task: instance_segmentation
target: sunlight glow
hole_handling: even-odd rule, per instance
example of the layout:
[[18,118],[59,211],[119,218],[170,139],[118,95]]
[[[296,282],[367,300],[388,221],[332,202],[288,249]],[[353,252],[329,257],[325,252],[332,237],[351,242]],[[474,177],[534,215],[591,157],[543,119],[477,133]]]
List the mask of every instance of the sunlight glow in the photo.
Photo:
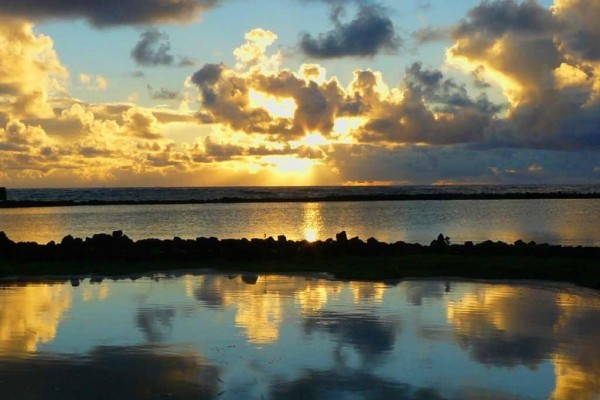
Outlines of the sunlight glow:
[[351,142],[351,132],[361,127],[367,120],[366,118],[362,117],[340,117],[335,120],[333,130],[339,137],[340,142]]
[[329,142],[321,134],[317,132],[318,133],[314,133],[306,135],[301,141],[301,143],[302,143],[309,146],[317,146],[329,144]]
[[275,170],[282,173],[288,173],[305,174],[309,173],[311,169],[314,165],[316,161],[309,159],[292,157],[288,156],[270,156],[268,157],[264,157],[263,160],[273,165]]
[[269,112],[273,116],[277,118],[293,118],[297,107],[295,101],[291,98],[279,98],[260,92],[251,89],[248,94],[250,106],[254,108],[263,108]]
[[[494,83],[501,88],[503,96],[506,98],[512,107],[518,106],[519,100],[523,93],[524,89],[518,82],[495,67],[495,64],[482,59],[472,60],[460,54],[460,46],[461,42],[459,42],[446,50],[446,64],[466,73],[471,73],[476,67],[483,66],[485,69],[485,77],[487,82]],[[497,54],[501,53],[503,42],[497,42],[489,53]],[[506,110],[507,115],[510,110]]]
[[292,149],[295,149],[301,146],[318,147],[318,146],[327,145],[331,143],[319,132],[314,132],[308,134],[300,140],[296,141],[290,141],[289,143]]

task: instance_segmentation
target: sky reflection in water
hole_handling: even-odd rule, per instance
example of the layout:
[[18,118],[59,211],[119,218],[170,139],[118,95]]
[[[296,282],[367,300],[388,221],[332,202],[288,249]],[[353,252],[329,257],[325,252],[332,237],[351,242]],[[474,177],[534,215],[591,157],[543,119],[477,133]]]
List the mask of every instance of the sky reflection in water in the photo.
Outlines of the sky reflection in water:
[[167,398],[196,399],[392,398],[409,399],[596,399],[600,398],[600,294],[565,286],[538,286],[435,281],[410,281],[397,284],[345,282],[303,277],[205,274],[170,278],[109,281],[93,284],[86,280],[77,288],[65,283],[5,285],[0,289],[0,391],[6,399],[144,399]]

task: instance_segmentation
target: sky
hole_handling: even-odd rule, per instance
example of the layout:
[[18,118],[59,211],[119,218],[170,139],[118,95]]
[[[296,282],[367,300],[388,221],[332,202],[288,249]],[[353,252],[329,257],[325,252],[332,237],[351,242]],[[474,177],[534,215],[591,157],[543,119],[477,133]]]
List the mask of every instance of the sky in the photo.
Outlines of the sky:
[[15,187],[301,185],[346,185],[600,183],[600,23],[600,0],[287,0],[21,0],[3,0],[0,4],[0,186]]

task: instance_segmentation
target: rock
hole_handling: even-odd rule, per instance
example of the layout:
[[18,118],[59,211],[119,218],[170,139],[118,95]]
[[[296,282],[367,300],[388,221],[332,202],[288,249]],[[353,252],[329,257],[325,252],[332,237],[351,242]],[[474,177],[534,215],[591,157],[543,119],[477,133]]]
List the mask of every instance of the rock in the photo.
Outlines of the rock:
[[336,241],[342,243],[346,243],[348,240],[347,235],[345,231],[343,231],[341,232],[336,234]]
[[4,187],[0,187],[0,201],[3,201],[7,200],[7,195],[6,188]]

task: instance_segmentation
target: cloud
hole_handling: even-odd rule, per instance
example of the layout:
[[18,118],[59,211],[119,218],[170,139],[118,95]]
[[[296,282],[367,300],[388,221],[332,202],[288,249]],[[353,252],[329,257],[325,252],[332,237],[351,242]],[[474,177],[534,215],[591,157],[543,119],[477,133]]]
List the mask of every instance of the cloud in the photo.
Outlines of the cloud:
[[120,25],[133,25],[161,23],[190,22],[203,12],[221,4],[222,0],[183,0],[175,1],[153,0],[107,0],[100,2],[93,0],[58,0],[50,2],[43,0],[3,0],[0,4],[0,14],[6,15],[10,17],[22,17],[35,20],[84,18],[96,27],[106,27]]
[[31,24],[19,20],[0,18],[0,42],[4,44],[0,48],[0,103],[0,124],[4,113],[16,117],[48,116],[53,114],[52,109],[48,102],[48,98],[52,95],[64,91],[63,83],[68,75],[66,68],[62,65],[53,45],[52,39],[44,35],[36,35]]
[[412,36],[418,44],[425,44],[431,42],[435,42],[448,40],[450,37],[450,32],[448,28],[442,27],[427,27],[418,30],[412,33]]
[[363,57],[371,57],[383,51],[397,51],[401,43],[400,38],[396,35],[393,23],[382,8],[374,5],[362,4],[355,18],[348,23],[344,23],[339,20],[339,11],[336,7],[330,16],[335,26],[333,30],[315,37],[307,33],[302,35],[299,44],[302,51],[308,56],[316,58]]
[[[368,181],[374,179],[392,181],[407,181],[413,184],[430,184],[440,181],[452,182],[459,184],[519,184],[536,182],[544,184],[553,183],[592,183],[598,180],[598,172],[592,171],[597,164],[597,155],[594,151],[578,152],[569,152],[546,150],[509,148],[511,149],[475,149],[468,145],[427,146],[409,145],[390,147],[373,144],[337,144],[326,153],[329,166],[339,171],[338,178],[342,181]],[[544,167],[544,174],[535,173],[528,169],[533,164]]]
[[149,66],[167,66],[173,64],[174,60],[174,56],[170,54],[171,47],[168,35],[155,29],[149,29],[142,33],[139,41],[131,52],[131,55],[138,65]]
[[[362,108],[368,109],[368,119],[359,130],[359,139],[364,142],[451,144],[476,142],[482,140],[486,132],[493,123],[501,107],[490,102],[485,95],[475,98],[470,97],[465,87],[456,83],[450,79],[445,79],[441,71],[424,69],[420,63],[415,63],[407,69],[404,81],[405,87],[399,98],[374,98]],[[364,91],[376,81],[372,73],[355,74],[354,85]]]
[[108,86],[107,79],[99,75],[89,75],[82,72],[79,76],[79,81],[85,85],[86,90],[93,91],[102,90],[106,90]]
[[[595,35],[596,26],[585,21],[596,10],[576,1],[558,1],[550,11],[532,1],[484,1],[449,31],[454,44],[447,50],[447,65],[436,69],[419,62],[408,65],[398,86],[391,86],[377,70],[357,69],[350,83],[342,82],[319,64],[305,64],[291,69],[283,68],[284,56],[276,44],[277,34],[261,28],[249,30],[244,43],[234,51],[233,65],[213,63],[200,66],[185,84],[182,94],[164,87],[148,88],[149,96],[161,100],[183,99],[185,107],[152,109],[118,103],[88,104],[70,97],[64,83],[70,75],[60,61],[49,37],[34,33],[32,25],[12,18],[0,26],[0,39],[12,45],[0,47],[0,68],[9,73],[0,75],[0,168],[8,179],[28,184],[97,183],[173,182],[220,184],[247,182],[261,184],[282,160],[311,164],[317,182],[339,183],[357,181],[500,183],[593,182],[598,180],[597,152],[600,147],[600,63],[595,59],[593,43],[576,39]],[[172,54],[167,35],[152,29],[141,34],[142,52],[152,62],[178,66],[178,57]],[[91,88],[104,86],[93,74],[76,77]],[[189,109],[195,94],[200,106],[193,114]],[[505,104],[497,100],[499,87],[506,96]],[[332,7],[341,7],[348,2],[325,2]]]
[[478,65],[471,73],[471,74],[473,78],[473,82],[476,88],[481,89],[485,89],[491,87],[491,84],[487,83],[485,77],[485,67],[482,65]]
[[180,93],[175,90],[170,90],[162,87],[157,90],[154,89],[151,85],[147,85],[148,92],[151,98],[157,100],[175,100],[180,98]]
[[556,0],[552,10],[559,23],[566,27],[565,31],[560,35],[563,42],[567,47],[569,51],[573,52],[583,59],[596,62],[600,60],[600,26],[598,23],[600,16],[600,5],[598,2],[582,0]]
[[[131,52],[131,56],[138,65],[147,67],[166,66],[174,66],[180,68],[193,67],[197,63],[189,57],[179,56],[179,61],[176,62],[176,57],[171,54],[171,45],[169,36],[165,33],[153,28],[140,33],[140,39]],[[139,71],[132,72],[132,77],[143,77],[143,72]]]
[[[334,117],[344,106],[343,90],[336,80],[326,81],[319,83],[288,70],[280,70],[277,63],[278,55],[268,56],[265,49],[276,37],[271,32],[260,30],[253,30],[246,35],[247,42],[233,52],[237,59],[236,69],[232,69],[223,64],[206,64],[192,75],[191,82],[196,85],[199,91],[202,108],[199,114],[201,120],[207,123],[222,123],[235,130],[256,134],[268,134],[282,138],[296,139],[311,131],[318,131],[325,135],[330,133],[334,124]],[[301,68],[302,73],[306,73],[306,69]]]
[[[593,62],[584,57],[592,56],[594,51],[585,40],[575,45],[573,32],[577,32],[576,37],[597,36],[596,25],[585,23],[579,16],[583,7],[577,2],[557,1],[557,7],[550,10],[544,8],[535,1],[518,2],[511,0],[485,1],[470,11],[467,17],[456,26],[452,33],[455,43],[448,51],[448,61],[470,71],[476,70],[478,81],[493,82],[500,85],[510,104],[507,117],[499,120],[490,127],[482,144],[499,147],[525,147],[573,150],[587,148],[600,149],[600,136],[595,128],[600,122],[600,104],[599,100],[600,70]],[[596,9],[585,7],[586,11],[593,15]]]
[[140,108],[132,107],[123,113],[123,125],[121,131],[124,134],[146,139],[157,139],[162,137],[156,117],[149,112]]
[[194,60],[188,57],[180,57],[180,61],[178,63],[178,67],[182,68],[189,67],[195,67],[197,64],[198,63]]
[[144,72],[142,71],[133,71],[127,74],[127,75],[133,78],[145,78],[146,76]]

